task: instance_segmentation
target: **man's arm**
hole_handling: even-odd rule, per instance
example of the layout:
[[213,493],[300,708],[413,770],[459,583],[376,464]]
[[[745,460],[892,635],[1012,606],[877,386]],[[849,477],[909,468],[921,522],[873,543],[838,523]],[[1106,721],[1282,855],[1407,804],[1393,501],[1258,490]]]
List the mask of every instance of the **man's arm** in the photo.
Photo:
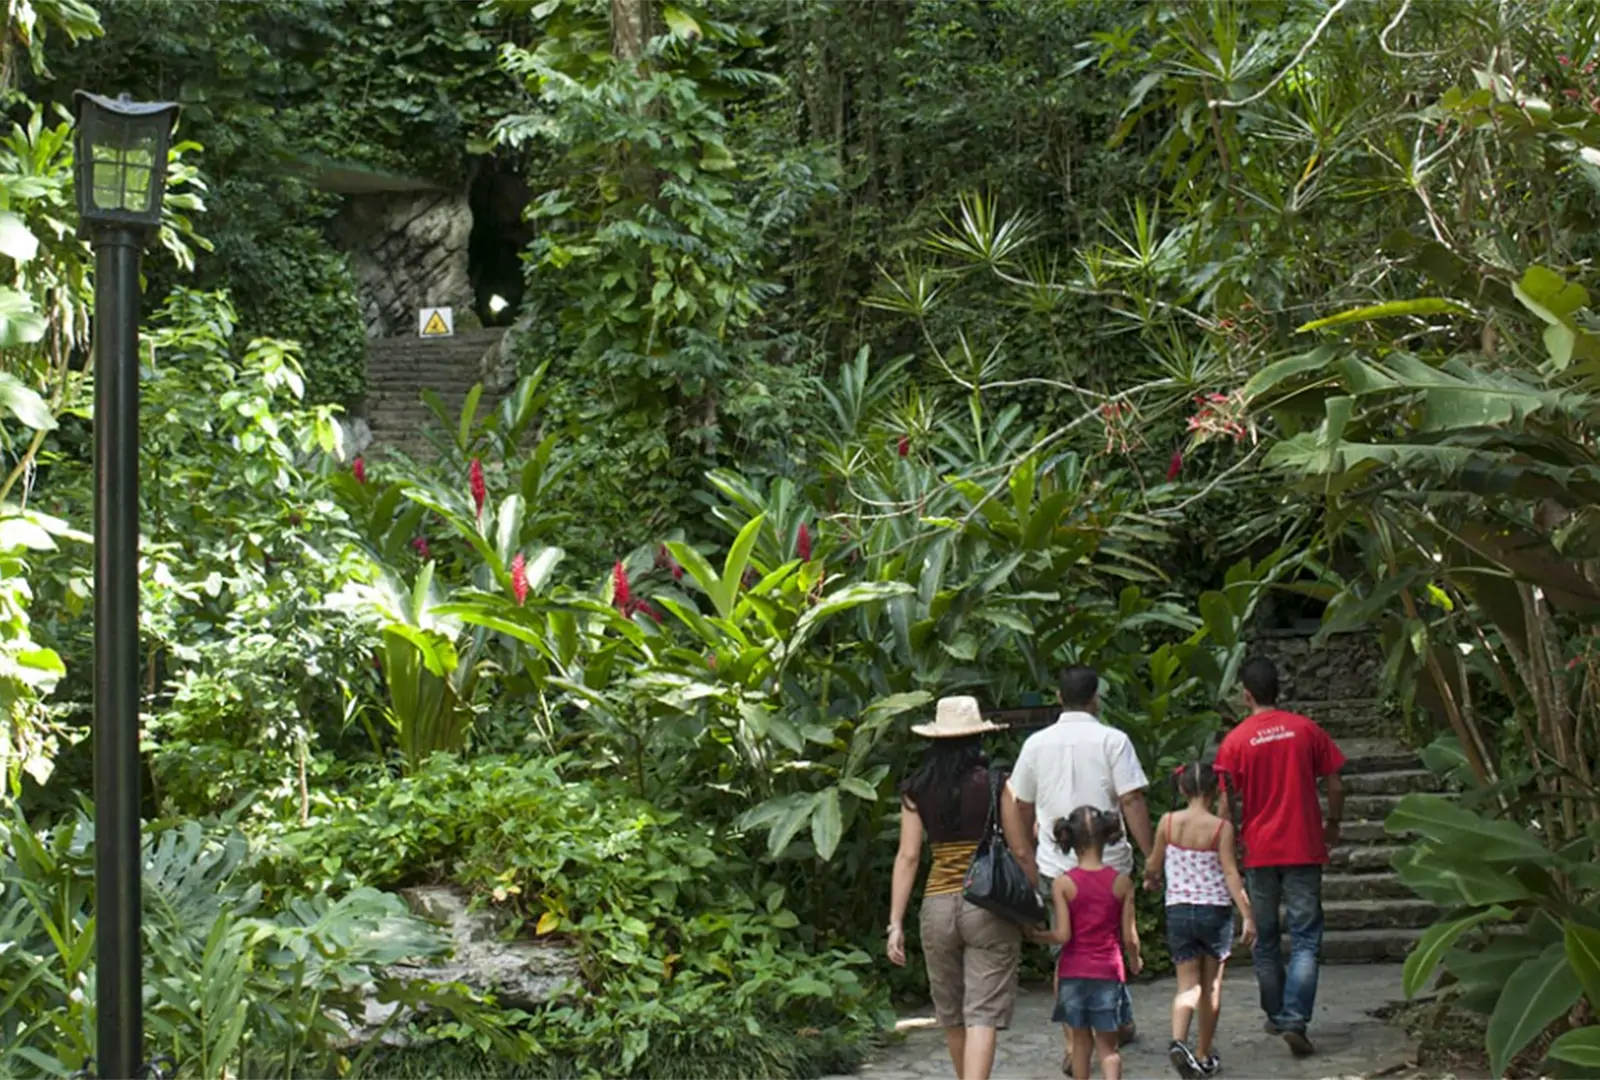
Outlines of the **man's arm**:
[[1324,821],[1324,842],[1331,847],[1338,843],[1344,807],[1344,794],[1340,771],[1346,763],[1346,758],[1332,738],[1318,726],[1316,730],[1319,737],[1315,745],[1317,750],[1315,768],[1324,781],[1327,809]]
[[1035,835],[1036,813],[1034,804],[1019,800],[1008,782],[1004,790],[1001,801],[1001,814],[1004,833],[1010,851],[1033,885],[1037,888],[1038,876]]
[[1344,808],[1344,794],[1341,775],[1335,771],[1324,778],[1327,807],[1324,826],[1325,842],[1330,846],[1336,845],[1340,837],[1340,829]]
[[1121,811],[1128,831],[1139,848],[1142,856],[1148,861],[1153,848],[1154,838],[1148,809],[1143,788],[1121,796],[1119,800]]
[[1111,761],[1111,777],[1127,831],[1138,846],[1142,856],[1148,860],[1153,848],[1154,840],[1149,813],[1144,794],[1149,782],[1130,739],[1124,734],[1119,734],[1120,748],[1114,752]]

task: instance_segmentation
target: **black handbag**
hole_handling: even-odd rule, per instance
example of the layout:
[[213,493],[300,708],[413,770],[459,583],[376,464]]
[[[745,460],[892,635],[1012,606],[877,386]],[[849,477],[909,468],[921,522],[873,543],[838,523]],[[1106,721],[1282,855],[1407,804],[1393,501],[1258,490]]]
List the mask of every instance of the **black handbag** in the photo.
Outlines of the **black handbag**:
[[1010,851],[1004,836],[999,806],[1002,775],[998,769],[989,769],[990,800],[987,823],[964,880],[962,896],[965,900],[1013,923],[1026,927],[1039,926],[1047,921],[1047,914],[1035,889]]

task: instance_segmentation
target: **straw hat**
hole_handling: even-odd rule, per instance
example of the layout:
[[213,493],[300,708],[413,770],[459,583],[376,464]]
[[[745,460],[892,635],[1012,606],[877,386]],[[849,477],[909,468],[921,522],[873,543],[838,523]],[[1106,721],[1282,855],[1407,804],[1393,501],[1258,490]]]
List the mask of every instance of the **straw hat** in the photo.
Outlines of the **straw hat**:
[[930,738],[952,738],[963,737],[1000,730],[1001,726],[983,719],[977,699],[969,696],[943,698],[938,701],[935,721],[931,724],[914,725],[911,729],[915,734]]

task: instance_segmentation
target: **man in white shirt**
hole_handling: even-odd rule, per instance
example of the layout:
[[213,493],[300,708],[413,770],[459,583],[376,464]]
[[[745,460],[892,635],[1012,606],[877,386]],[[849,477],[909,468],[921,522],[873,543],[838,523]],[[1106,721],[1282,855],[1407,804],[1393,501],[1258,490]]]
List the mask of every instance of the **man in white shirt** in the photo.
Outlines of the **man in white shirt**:
[[[1055,821],[1086,805],[1102,810],[1121,810],[1127,832],[1147,859],[1153,846],[1153,834],[1144,792],[1149,784],[1128,735],[1099,721],[1099,677],[1093,669],[1079,666],[1066,669],[1059,678],[1059,696],[1063,711],[1056,723],[1026,739],[1007,784],[1012,798],[1003,801],[1003,822],[1009,847],[1025,871],[1047,897],[1052,879],[1076,866],[1076,855],[1057,846],[1052,832]],[[1133,850],[1124,840],[1103,852],[1104,863],[1132,876]],[[1132,1038],[1132,1026],[1123,1031],[1124,1042]]]

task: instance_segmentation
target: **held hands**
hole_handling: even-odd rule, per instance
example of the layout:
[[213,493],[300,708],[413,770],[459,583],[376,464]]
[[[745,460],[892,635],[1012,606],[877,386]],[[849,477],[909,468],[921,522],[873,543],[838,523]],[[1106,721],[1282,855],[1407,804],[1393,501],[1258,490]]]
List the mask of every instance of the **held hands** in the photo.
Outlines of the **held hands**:
[[1136,976],[1142,972],[1143,968],[1141,951],[1136,947],[1128,951],[1126,958],[1127,972],[1129,976]]
[[1340,824],[1338,821],[1326,821],[1324,827],[1324,840],[1326,845],[1330,848],[1337,846],[1341,837]]
[[1245,916],[1242,921],[1242,925],[1239,939],[1240,945],[1249,946],[1255,942],[1257,934],[1254,916]]
[[888,960],[896,966],[905,966],[906,960],[904,934],[903,927],[896,924],[891,924],[888,929],[886,952]]

